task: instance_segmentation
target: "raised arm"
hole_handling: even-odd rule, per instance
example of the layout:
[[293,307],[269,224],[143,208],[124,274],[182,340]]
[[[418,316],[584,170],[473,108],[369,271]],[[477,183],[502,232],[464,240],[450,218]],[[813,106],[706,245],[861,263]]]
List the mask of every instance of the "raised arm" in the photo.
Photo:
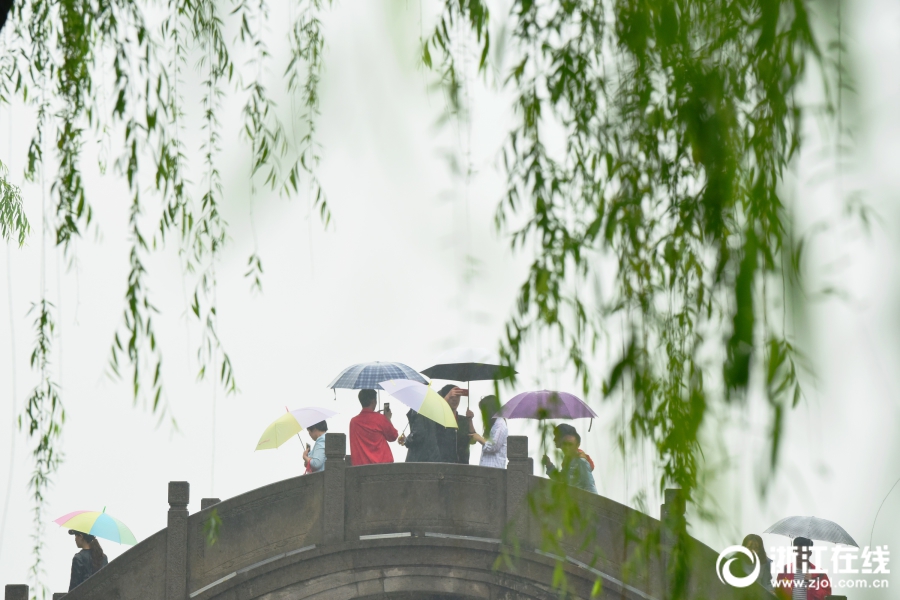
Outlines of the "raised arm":
[[508,433],[508,428],[506,422],[502,419],[497,419],[490,433],[490,439],[486,440],[482,452],[485,454],[497,454],[506,444]]
[[392,424],[387,415],[383,420],[382,427],[382,432],[387,442],[391,442],[396,441],[398,437],[398,433],[396,429]]

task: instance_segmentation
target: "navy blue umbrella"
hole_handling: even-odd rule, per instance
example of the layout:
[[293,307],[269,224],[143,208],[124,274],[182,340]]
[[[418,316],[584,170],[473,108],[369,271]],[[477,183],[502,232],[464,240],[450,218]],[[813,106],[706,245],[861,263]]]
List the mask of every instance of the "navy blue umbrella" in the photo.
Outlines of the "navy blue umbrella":
[[359,363],[346,368],[328,385],[329,388],[362,389],[382,389],[379,384],[384,381],[404,379],[426,384],[429,382],[412,368],[402,363],[396,362],[377,362]]

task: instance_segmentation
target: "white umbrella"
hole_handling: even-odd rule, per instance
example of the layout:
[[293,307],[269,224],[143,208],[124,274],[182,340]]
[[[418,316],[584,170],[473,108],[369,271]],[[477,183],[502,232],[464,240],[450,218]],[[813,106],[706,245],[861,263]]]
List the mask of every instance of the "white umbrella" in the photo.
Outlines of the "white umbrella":
[[320,407],[307,407],[289,411],[304,429],[335,416],[340,413],[336,411]]
[[445,427],[452,428],[458,428],[455,414],[444,399],[433,390],[430,385],[426,385],[410,380],[391,380],[381,382],[381,387],[392,396],[421,415]]
[[814,540],[844,544],[859,547],[850,535],[839,525],[831,521],[814,517],[793,516],[782,519],[763,532],[782,535],[792,538],[805,537]]

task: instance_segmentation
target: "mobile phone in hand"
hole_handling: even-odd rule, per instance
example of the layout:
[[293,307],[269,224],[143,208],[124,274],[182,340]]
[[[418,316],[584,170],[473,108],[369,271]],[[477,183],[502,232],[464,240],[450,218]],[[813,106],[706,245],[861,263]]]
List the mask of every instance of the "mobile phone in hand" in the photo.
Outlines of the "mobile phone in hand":
[[458,395],[463,396],[469,396],[469,390],[467,389],[462,388],[458,388],[459,390]]
[[311,449],[310,445],[308,443],[305,445],[307,453],[309,453]]

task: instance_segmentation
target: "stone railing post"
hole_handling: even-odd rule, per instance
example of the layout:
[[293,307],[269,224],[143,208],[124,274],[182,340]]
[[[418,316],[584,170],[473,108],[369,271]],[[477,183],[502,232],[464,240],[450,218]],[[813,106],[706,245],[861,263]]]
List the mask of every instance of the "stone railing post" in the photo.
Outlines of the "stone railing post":
[[686,530],[686,504],[683,490],[677,489],[666,489],[664,493],[664,502],[660,507],[661,545],[661,558],[662,568],[661,572],[663,587],[668,597],[670,585],[668,556],[674,546],[678,533]]
[[507,441],[508,463],[507,469],[506,512],[507,521],[514,524],[512,531],[520,544],[526,541],[529,534],[529,519],[527,499],[529,478],[533,473],[533,461],[528,456],[528,436],[508,436]]
[[187,557],[188,533],[187,529],[189,494],[189,483],[184,481],[173,481],[168,483],[168,500],[169,506],[167,524],[167,545],[165,582],[166,600],[184,600],[187,595]]
[[201,498],[201,510],[204,510],[221,502],[220,498]]
[[345,460],[346,450],[346,435],[342,433],[330,433],[326,433],[325,448],[326,459],[324,473],[325,479],[323,504],[324,514],[324,533],[323,537],[325,543],[338,543],[344,541],[345,527],[345,471],[347,464]]
[[660,522],[662,526],[662,533],[661,540],[665,549],[671,549],[675,541],[677,533],[685,526],[685,519],[686,505],[684,495],[682,489],[666,489],[664,493],[664,502],[661,506],[660,513]]
[[5,593],[4,600],[28,600],[29,596],[29,586],[24,584],[10,584],[5,586]]
[[66,593],[53,593],[52,598],[52,600],[60,600],[65,597]]

